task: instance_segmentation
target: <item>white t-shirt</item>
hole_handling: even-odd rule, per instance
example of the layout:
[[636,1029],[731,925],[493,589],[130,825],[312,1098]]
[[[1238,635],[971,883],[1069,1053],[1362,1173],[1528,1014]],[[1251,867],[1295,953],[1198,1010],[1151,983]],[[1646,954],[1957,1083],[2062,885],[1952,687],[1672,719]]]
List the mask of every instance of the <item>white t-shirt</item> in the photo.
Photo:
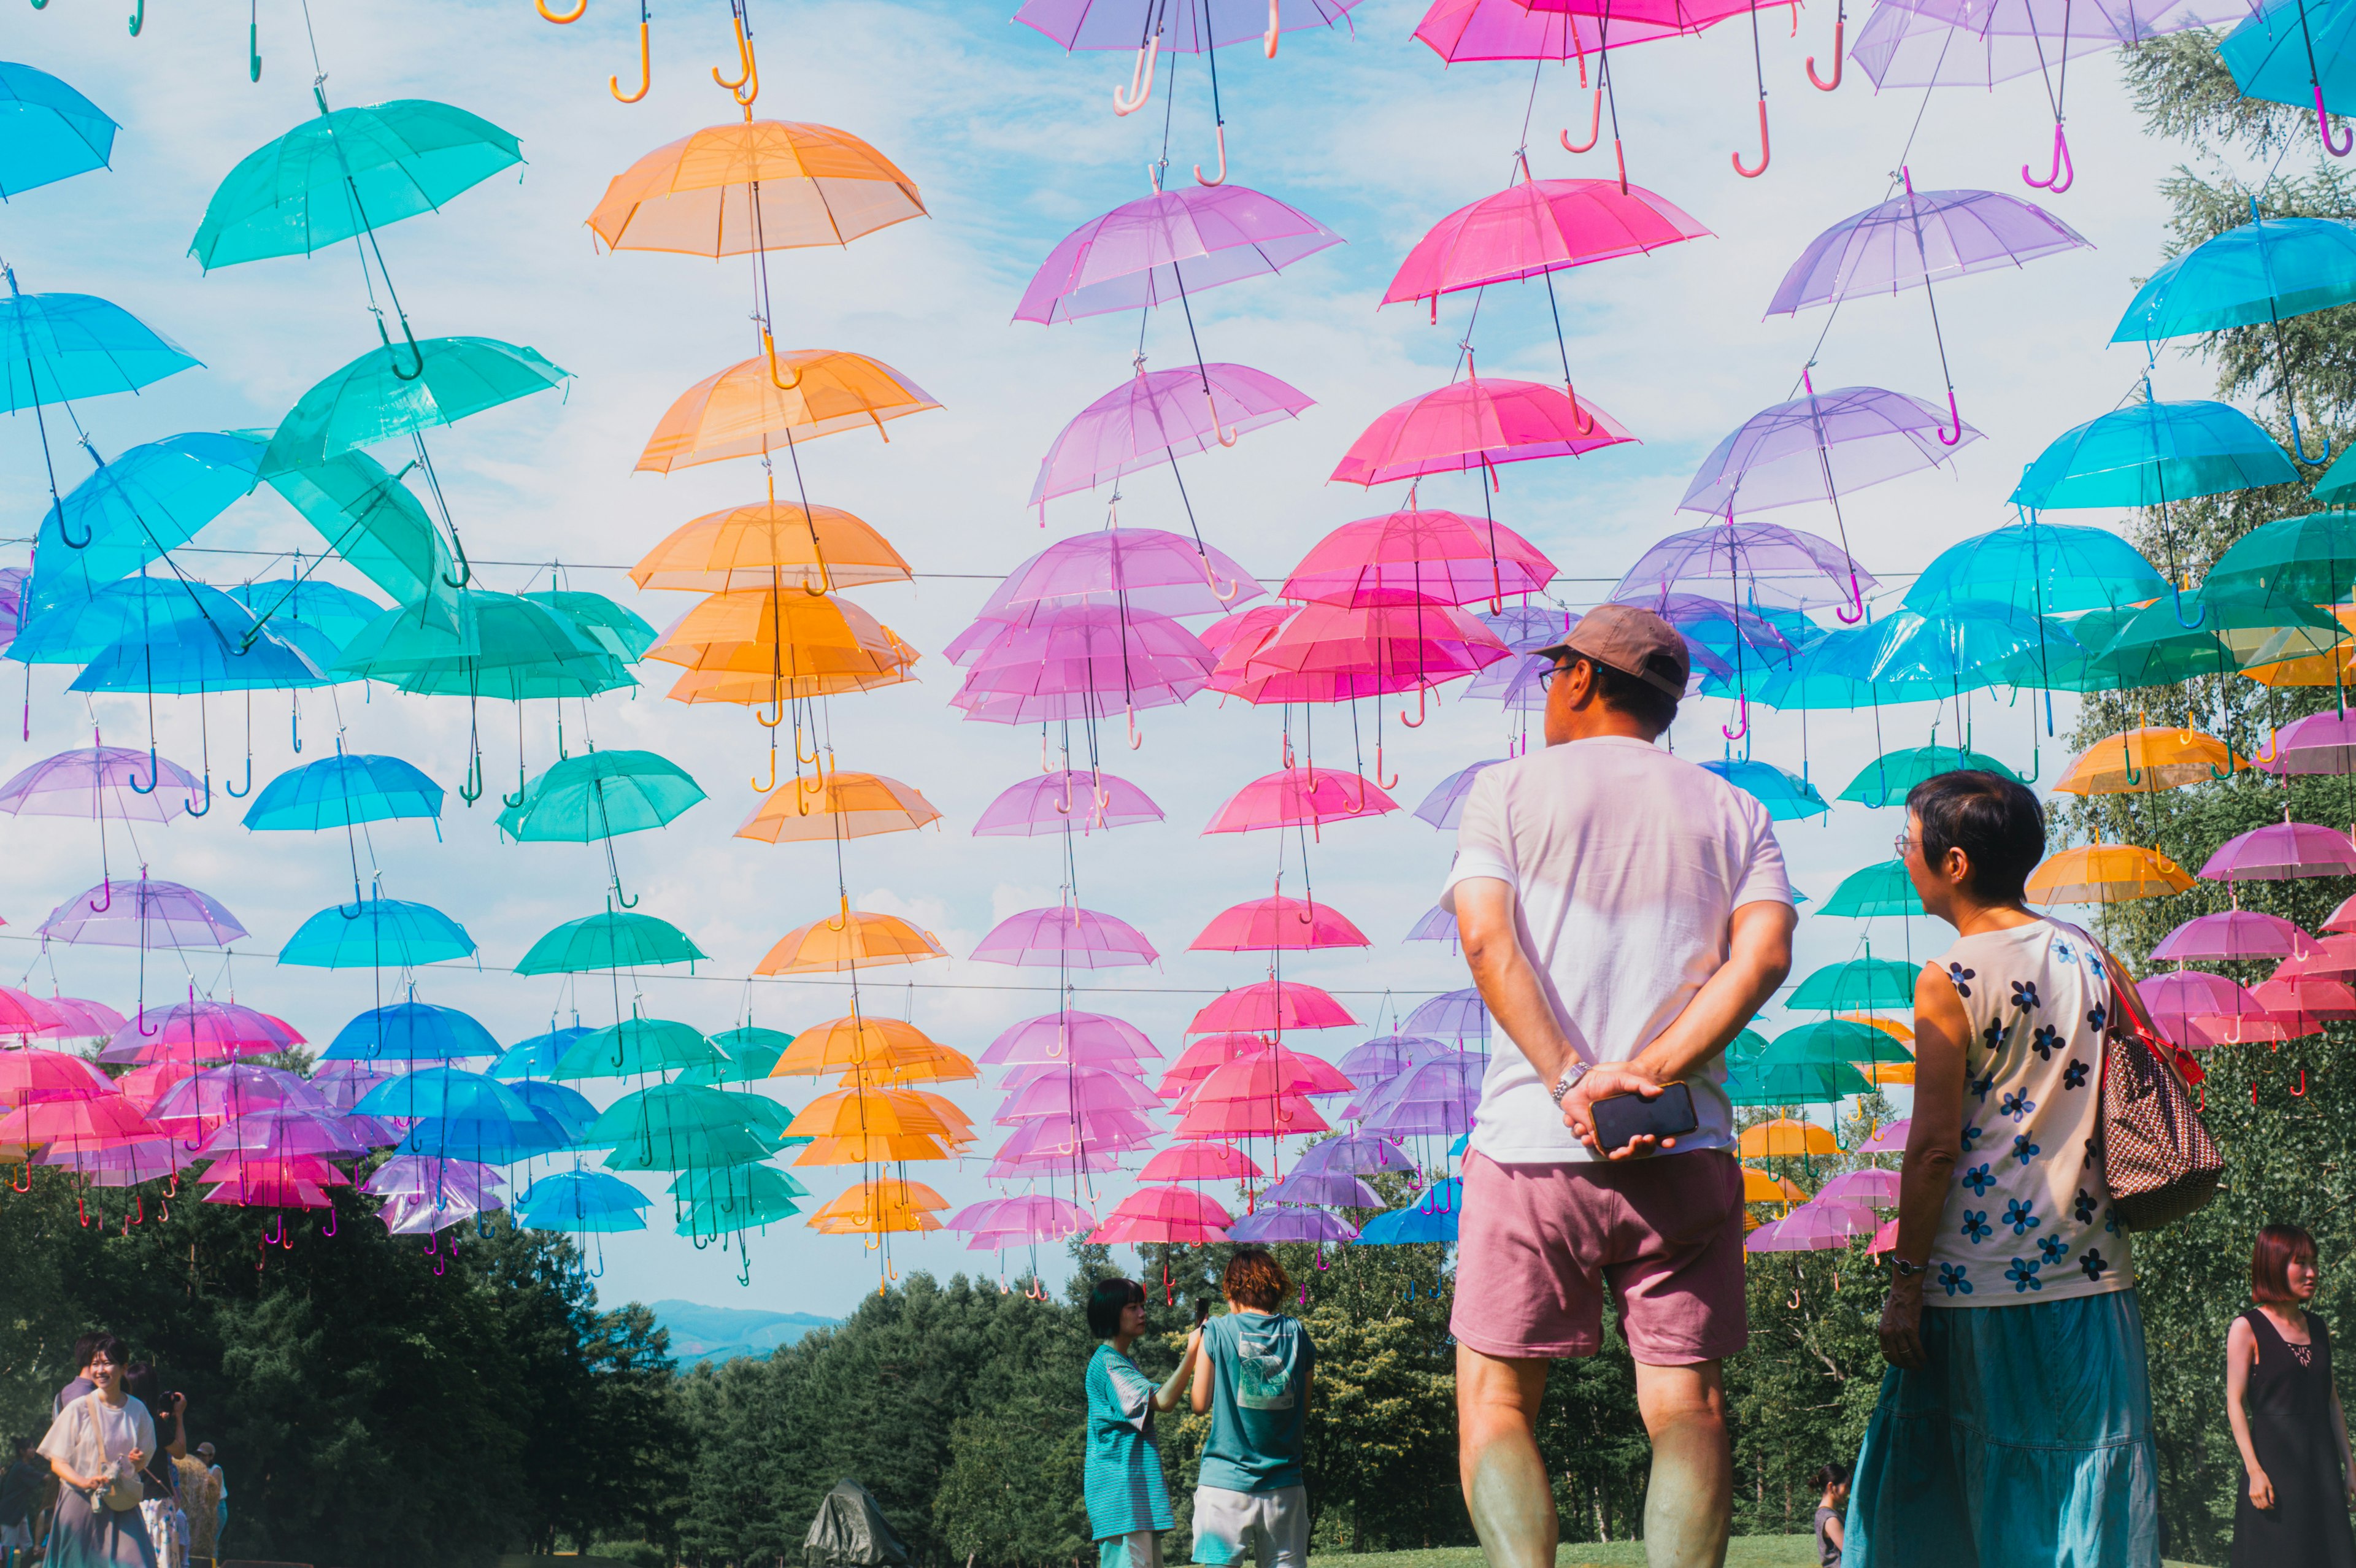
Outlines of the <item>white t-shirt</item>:
[[[1471,878],[1494,878],[1515,888],[1519,937],[1573,1048],[1590,1062],[1633,1058],[1671,1022],[1729,955],[1730,914],[1746,902],[1792,902],[1783,860],[1764,805],[1715,774],[1633,737],[1597,737],[1559,745],[1485,769],[1471,787],[1460,822],[1457,855],[1440,903],[1453,912],[1455,885]],[[1580,1162],[1594,1157],[1567,1127],[1533,1066],[1498,1029],[1470,1147],[1501,1164]],[[1700,1126],[1673,1152],[1730,1146],[1734,1139],[1722,1060],[1714,1059],[1688,1078]]]

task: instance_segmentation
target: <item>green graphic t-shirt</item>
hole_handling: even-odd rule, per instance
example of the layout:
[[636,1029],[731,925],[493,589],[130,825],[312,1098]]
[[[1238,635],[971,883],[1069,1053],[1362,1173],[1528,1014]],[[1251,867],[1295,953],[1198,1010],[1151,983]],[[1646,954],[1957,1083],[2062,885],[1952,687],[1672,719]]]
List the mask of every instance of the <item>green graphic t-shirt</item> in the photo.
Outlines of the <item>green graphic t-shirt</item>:
[[1270,1492],[1302,1484],[1303,1407],[1314,1358],[1314,1347],[1298,1320],[1284,1315],[1234,1312],[1211,1319],[1205,1327],[1202,1347],[1213,1371],[1212,1427],[1201,1457],[1199,1486],[1239,1492]]

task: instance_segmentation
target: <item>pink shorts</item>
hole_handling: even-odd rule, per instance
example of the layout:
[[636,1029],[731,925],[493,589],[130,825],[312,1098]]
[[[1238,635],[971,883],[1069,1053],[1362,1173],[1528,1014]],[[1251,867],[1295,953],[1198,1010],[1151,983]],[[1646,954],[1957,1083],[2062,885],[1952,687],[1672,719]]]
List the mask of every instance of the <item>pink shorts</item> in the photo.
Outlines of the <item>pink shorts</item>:
[[1708,1149],[1628,1161],[1501,1165],[1473,1151],[1465,1157],[1459,1265],[1451,1329],[1460,1342],[1487,1356],[1513,1360],[1586,1357],[1600,1349],[1602,1296],[1608,1287],[1634,1360],[1650,1365],[1687,1365],[1732,1356],[1747,1345],[1740,1169],[1729,1150]]

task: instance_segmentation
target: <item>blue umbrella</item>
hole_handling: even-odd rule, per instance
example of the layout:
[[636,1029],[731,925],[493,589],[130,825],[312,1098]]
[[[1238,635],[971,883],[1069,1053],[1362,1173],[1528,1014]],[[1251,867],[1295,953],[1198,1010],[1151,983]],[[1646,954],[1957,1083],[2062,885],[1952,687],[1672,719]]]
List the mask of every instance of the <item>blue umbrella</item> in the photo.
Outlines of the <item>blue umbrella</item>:
[[2218,52],[2244,97],[2314,109],[2319,133],[2328,149],[2343,157],[2350,151],[2350,141],[2333,143],[2325,112],[2356,113],[2356,9],[2341,0],[2275,0],[2233,28],[2218,46]]
[[642,1213],[653,1201],[620,1178],[595,1170],[580,1170],[544,1177],[520,1196],[518,1215],[520,1223],[530,1228],[575,1232],[609,1232],[647,1229]]
[[527,1126],[536,1125],[530,1107],[507,1086],[486,1074],[451,1067],[433,1067],[391,1077],[369,1089],[352,1107],[348,1115],[404,1119],[502,1120]]
[[500,1047],[488,1030],[472,1017],[457,1009],[411,999],[366,1011],[348,1022],[321,1054],[321,1060],[386,1061],[439,1061],[464,1058],[492,1058],[500,1055]]
[[490,1074],[502,1080],[547,1078],[567,1050],[582,1037],[594,1031],[590,1027],[577,1024],[527,1039],[509,1048],[492,1066]]
[[1929,614],[1961,602],[1997,603],[2037,616],[2053,616],[2146,603],[2169,591],[2169,583],[2146,558],[2115,534],[2095,527],[2054,524],[2040,518],[2008,525],[1959,541],[1935,556],[1902,598],[1903,607]]
[[210,622],[239,628],[240,635],[253,624],[250,613],[221,591],[204,583],[171,579],[136,577],[103,585],[85,599],[73,599],[27,614],[6,650],[6,657],[27,664],[87,664],[118,643],[175,635],[184,625],[201,626]]
[[398,1147],[400,1153],[499,1165],[572,1148],[573,1141],[547,1119],[532,1112],[530,1122],[519,1123],[498,1118],[423,1118],[412,1125]]
[[248,583],[227,590],[230,596],[245,605],[269,631],[296,646],[324,670],[332,667],[359,631],[381,613],[386,607],[340,585],[315,580],[278,579]]
[[329,684],[329,677],[297,648],[262,627],[240,605],[235,621],[181,620],[166,633],[131,637],[109,645],[90,660],[68,689],[80,692],[167,692],[180,694],[264,689],[301,689]]
[[584,1136],[599,1114],[594,1104],[577,1091],[563,1084],[546,1082],[517,1082],[507,1084],[509,1090],[545,1121],[552,1123],[570,1143]]
[[1729,759],[1701,763],[1701,766],[1759,800],[1767,809],[1772,821],[1801,819],[1829,813],[1830,805],[1805,778],[1772,764],[1754,761]]
[[456,921],[426,904],[374,897],[357,901],[355,907],[332,906],[307,918],[277,955],[279,964],[319,967],[409,967],[443,959],[468,956],[476,952],[476,943]]
[[1459,1238],[1459,1221],[1462,1195],[1462,1179],[1451,1178],[1436,1183],[1414,1202],[1375,1217],[1362,1230],[1357,1240],[1363,1244],[1407,1244],[1425,1243],[1455,1243]]
[[117,124],[82,94],[57,78],[22,63],[0,62],[0,200],[10,199],[31,189],[108,165]]
[[45,404],[136,389],[202,363],[120,307],[95,296],[70,293],[25,294],[18,292],[13,270],[5,270],[10,296],[0,304],[0,395],[5,395],[5,411],[14,413]]
[[131,448],[102,465],[50,508],[41,526],[27,598],[39,608],[89,597],[102,586],[136,574],[182,543],[254,488],[263,442],[245,434],[198,432],[178,434]]
[[243,826],[254,831],[316,831],[381,820],[420,817],[438,819],[444,796],[443,789],[408,762],[391,756],[337,754],[289,769],[266,784],[245,814]]
[[1449,775],[1433,787],[1413,814],[1437,829],[1449,831],[1459,825],[1465,800],[1474,781],[1482,772],[1505,759],[1487,759],[1468,765]]

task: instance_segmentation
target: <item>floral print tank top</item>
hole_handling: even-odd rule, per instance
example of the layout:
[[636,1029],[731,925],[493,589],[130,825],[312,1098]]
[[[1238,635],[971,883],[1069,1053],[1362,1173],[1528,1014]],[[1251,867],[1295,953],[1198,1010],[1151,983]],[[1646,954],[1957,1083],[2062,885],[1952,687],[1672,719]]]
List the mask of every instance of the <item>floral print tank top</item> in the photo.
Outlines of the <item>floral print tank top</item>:
[[1924,1302],[1934,1308],[2015,1306],[2113,1292],[2134,1284],[2128,1235],[2115,1213],[2095,1152],[2104,1029],[2111,999],[2104,956],[2087,933],[2064,923],[2041,919],[2030,924],[1960,938],[1935,964],[1954,985],[1974,1034],[1966,1049],[1962,1150],[1929,1264]]

